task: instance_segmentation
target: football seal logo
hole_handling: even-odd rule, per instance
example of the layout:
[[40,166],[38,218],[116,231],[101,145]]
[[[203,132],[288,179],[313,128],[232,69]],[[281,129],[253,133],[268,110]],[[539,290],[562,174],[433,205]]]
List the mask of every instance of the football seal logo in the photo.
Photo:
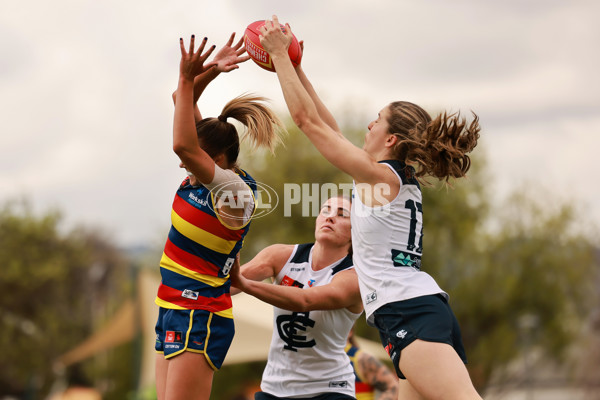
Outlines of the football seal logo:
[[312,328],[315,324],[315,321],[309,318],[309,312],[295,312],[290,315],[279,315],[276,320],[278,333],[280,337],[286,344],[284,349],[296,352],[298,348],[307,348],[315,346],[316,342],[313,340],[308,341],[306,336],[299,334],[299,331],[306,331],[308,327]]

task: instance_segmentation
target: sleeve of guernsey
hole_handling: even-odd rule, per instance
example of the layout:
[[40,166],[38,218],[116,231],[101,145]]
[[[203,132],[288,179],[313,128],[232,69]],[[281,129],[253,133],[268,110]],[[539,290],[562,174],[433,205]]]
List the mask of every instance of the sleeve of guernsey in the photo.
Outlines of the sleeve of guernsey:
[[223,201],[233,201],[236,205],[243,201],[244,213],[244,218],[243,222],[246,223],[250,218],[254,209],[254,197],[251,189],[234,171],[227,169],[223,169],[216,165],[213,180],[213,181],[204,185],[207,188]]

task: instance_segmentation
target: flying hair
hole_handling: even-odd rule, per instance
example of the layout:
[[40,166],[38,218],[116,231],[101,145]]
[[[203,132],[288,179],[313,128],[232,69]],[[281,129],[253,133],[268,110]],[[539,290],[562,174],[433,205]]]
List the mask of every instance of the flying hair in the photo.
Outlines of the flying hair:
[[246,132],[242,136],[242,141],[248,137],[251,143],[254,148],[265,147],[272,151],[281,140],[281,133],[286,129],[275,113],[263,103],[268,100],[263,97],[250,94],[245,94],[237,97],[228,102],[223,109],[221,115],[224,118],[232,118],[242,123],[246,128]]
[[450,114],[446,112],[440,113],[433,121],[428,113],[420,107],[410,102],[401,101],[390,103],[390,116],[388,120],[390,127],[390,132],[399,138],[393,149],[394,158],[416,167],[416,178],[431,176],[449,183],[450,179],[464,177],[471,166],[471,160],[468,154],[475,148],[480,135],[479,117],[473,112],[473,120],[469,123],[458,112]]
[[266,147],[272,152],[281,139],[281,135],[285,130],[284,126],[274,112],[263,103],[268,100],[263,97],[245,94],[233,99],[226,104],[218,118],[210,117],[199,121],[196,126],[198,139],[203,149],[212,157],[222,154],[226,155],[229,166],[236,166],[240,148],[240,136],[235,126],[228,119],[235,119],[245,126],[245,130],[242,134],[242,141],[248,137],[253,148]]

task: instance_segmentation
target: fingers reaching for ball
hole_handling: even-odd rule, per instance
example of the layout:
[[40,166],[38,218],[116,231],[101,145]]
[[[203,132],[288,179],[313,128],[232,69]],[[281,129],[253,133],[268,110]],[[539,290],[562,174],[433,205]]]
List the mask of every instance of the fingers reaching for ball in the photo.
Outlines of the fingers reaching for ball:
[[287,30],[279,24],[278,18],[274,15],[272,20],[265,20],[265,24],[260,29],[260,43],[265,50],[272,56],[278,54],[283,55],[287,53],[288,48],[293,40],[293,36],[290,30]]
[[243,44],[243,37],[234,45],[233,43],[235,38],[235,32],[232,33],[227,42],[216,54],[213,59],[213,62],[216,63],[215,69],[220,72],[229,72],[240,67],[238,64],[245,62],[251,58],[248,56],[241,56],[246,50]]
[[180,38],[181,61],[180,62],[180,75],[187,79],[193,80],[198,75],[211,68],[217,64],[217,63],[213,61],[205,65],[204,63],[214,50],[215,46],[211,46],[205,53],[204,51],[207,41],[206,36],[202,41],[196,52],[194,51],[195,43],[195,34],[190,37],[189,51],[186,51],[184,40]]
[[[275,73],[275,69],[271,55],[280,50],[282,57],[287,47],[287,52],[294,67],[298,66],[301,60],[302,54],[302,50],[296,38],[291,31],[289,25],[283,26],[279,24],[275,26],[274,21],[268,20],[258,20],[248,25],[244,34],[244,45],[248,55],[259,67]],[[262,42],[268,43],[267,48],[263,47]]]

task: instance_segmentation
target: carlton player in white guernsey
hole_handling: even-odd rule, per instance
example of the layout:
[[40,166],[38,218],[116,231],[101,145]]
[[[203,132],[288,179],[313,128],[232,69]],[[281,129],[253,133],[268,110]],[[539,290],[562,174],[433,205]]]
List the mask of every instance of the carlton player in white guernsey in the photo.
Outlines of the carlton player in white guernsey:
[[[274,306],[274,328],[268,360],[261,382],[261,392],[256,393],[255,400],[288,398],[329,400],[355,399],[354,373],[345,349],[346,339],[354,323],[362,312],[362,307],[357,279],[350,253],[350,220],[351,202],[347,199],[335,197],[325,202],[316,221],[315,243],[298,245],[273,245],[260,252],[256,257],[240,268],[236,263],[231,272],[232,285]],[[260,282],[269,277],[273,278],[273,284]]]
[[[423,108],[406,101],[392,102],[381,109],[377,118],[369,124],[362,150],[345,138],[300,68],[294,68],[286,51],[293,37],[289,24],[282,33],[277,16],[261,29],[261,44],[271,57],[291,116],[296,124],[325,158],[335,166],[352,177],[356,185],[352,213],[354,261],[359,277],[367,320],[378,328],[382,342],[388,353],[401,380],[399,399],[431,398],[436,399],[480,399],[469,377],[458,325],[449,306],[447,296],[425,271],[427,265],[421,265],[423,207],[417,179],[428,176],[446,181],[465,176],[470,167],[469,154],[477,144],[480,129],[477,115],[469,125],[459,114],[440,113],[433,120]],[[370,61],[368,68],[377,68],[377,63],[386,62],[385,57]],[[402,79],[401,75],[392,78]]]
[[[396,160],[388,160],[380,162],[392,170],[401,184],[397,195],[392,201],[380,206],[372,207],[365,205],[362,200],[361,185],[355,185],[352,212],[354,261],[362,267],[357,271],[367,319],[370,325],[374,325],[374,312],[383,305],[397,301],[405,300],[421,296],[440,294],[447,299],[448,295],[439,287],[433,278],[421,269],[422,237],[423,239],[422,197],[418,181],[414,176],[414,169]],[[384,196],[386,186],[375,186],[373,197]],[[363,186],[367,191],[372,188]],[[382,193],[376,192],[379,187]]]

